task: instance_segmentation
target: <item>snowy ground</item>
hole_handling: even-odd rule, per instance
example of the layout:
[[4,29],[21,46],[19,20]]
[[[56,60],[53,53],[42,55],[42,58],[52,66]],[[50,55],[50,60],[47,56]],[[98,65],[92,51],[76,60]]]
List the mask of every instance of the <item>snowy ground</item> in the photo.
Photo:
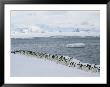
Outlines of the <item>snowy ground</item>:
[[11,76],[14,77],[96,77],[101,75],[99,73],[95,73],[87,72],[74,68],[68,67],[63,65],[57,64],[55,62],[47,60],[38,59],[34,57],[24,55],[16,54],[11,54]]

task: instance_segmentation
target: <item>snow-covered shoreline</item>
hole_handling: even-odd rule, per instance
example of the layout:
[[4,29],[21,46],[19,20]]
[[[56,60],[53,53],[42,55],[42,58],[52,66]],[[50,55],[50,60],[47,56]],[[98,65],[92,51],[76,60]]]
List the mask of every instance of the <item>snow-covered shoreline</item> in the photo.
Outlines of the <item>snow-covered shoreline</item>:
[[11,54],[11,76],[35,76],[39,77],[40,75],[40,77],[45,76],[62,76],[60,77],[65,76],[63,77],[67,76],[66,77],[68,76],[79,77],[79,76],[84,77],[89,77],[100,76],[100,73],[85,72],[85,71],[75,68],[69,67],[59,64],[55,63],[56,62],[45,60],[47,59],[41,60],[43,59],[32,57],[34,56],[29,56],[18,54]]

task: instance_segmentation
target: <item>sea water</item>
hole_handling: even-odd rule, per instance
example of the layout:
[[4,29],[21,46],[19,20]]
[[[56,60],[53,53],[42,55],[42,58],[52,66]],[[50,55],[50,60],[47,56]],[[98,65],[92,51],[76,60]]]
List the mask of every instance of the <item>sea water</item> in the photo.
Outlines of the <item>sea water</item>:
[[[64,37],[44,37],[28,38],[23,39],[19,38],[15,38],[17,39],[13,38],[11,40],[11,50],[17,50],[21,49],[26,50],[30,50],[38,52],[45,52],[51,54],[65,55],[66,56],[73,57],[81,61],[81,62],[93,64],[100,64],[100,38],[98,37],[80,37],[66,36]],[[74,43],[84,43],[85,45],[85,47],[81,48],[67,48],[66,46],[67,44],[71,44]]]

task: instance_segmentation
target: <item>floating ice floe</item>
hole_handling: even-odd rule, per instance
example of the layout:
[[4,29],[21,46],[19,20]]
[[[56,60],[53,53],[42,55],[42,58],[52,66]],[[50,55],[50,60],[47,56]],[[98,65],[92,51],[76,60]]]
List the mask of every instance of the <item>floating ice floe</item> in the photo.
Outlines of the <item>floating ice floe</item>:
[[71,44],[67,44],[66,47],[70,48],[73,47],[77,48],[78,47],[85,47],[85,44],[83,43],[75,43]]

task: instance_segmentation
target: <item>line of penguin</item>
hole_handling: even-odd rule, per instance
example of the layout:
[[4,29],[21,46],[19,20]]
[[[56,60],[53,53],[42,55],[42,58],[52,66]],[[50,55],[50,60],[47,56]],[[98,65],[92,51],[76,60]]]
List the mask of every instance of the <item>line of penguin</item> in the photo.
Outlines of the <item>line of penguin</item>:
[[88,71],[96,73],[96,72],[100,72],[100,65],[86,63],[82,63],[78,60],[72,57],[64,56],[56,55],[58,54],[53,55],[46,53],[40,52],[36,52],[24,50],[13,50],[15,51],[11,51],[11,53],[15,54],[19,53],[20,54],[31,56],[37,57],[38,58],[45,59],[56,62],[58,64],[62,64],[69,67],[80,69],[88,72]]

